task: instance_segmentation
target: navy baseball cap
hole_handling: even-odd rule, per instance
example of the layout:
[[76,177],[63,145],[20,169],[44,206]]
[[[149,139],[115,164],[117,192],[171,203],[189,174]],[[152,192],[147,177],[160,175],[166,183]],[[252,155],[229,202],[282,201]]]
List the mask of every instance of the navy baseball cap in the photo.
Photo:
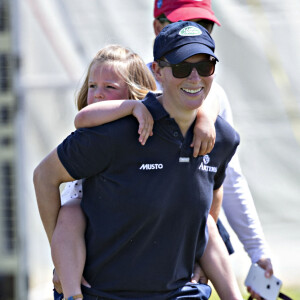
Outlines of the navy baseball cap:
[[163,57],[164,57],[172,64],[176,64],[181,62],[190,57],[197,54],[207,54],[213,56],[218,62],[218,58],[214,55],[215,45],[214,41],[206,29],[200,25],[194,22],[190,21],[177,21],[179,22],[172,23],[164,27],[155,40],[154,44],[153,53],[155,62]]

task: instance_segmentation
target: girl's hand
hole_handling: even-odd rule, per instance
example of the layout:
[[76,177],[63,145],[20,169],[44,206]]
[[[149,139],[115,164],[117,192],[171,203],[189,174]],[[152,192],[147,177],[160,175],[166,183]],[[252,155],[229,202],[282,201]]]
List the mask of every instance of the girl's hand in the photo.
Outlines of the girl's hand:
[[194,129],[194,135],[191,147],[194,147],[193,156],[196,157],[199,155],[204,155],[212,151],[212,150],[214,146],[216,137],[216,133],[214,124],[210,118],[209,118],[204,114],[200,115],[202,116],[197,115],[196,123]]
[[151,114],[143,103],[137,100],[132,111],[133,116],[135,116],[139,123],[139,127],[138,132],[140,136],[139,137],[139,142],[143,145],[145,145],[146,141],[147,141],[148,137],[153,135],[153,130],[152,132],[154,122]]

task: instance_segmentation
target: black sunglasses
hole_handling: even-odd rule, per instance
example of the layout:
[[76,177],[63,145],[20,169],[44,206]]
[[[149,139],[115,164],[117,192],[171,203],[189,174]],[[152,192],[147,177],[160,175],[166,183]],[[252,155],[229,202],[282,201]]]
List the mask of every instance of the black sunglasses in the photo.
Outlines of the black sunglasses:
[[203,20],[193,21],[194,22],[202,26],[210,33],[212,32],[214,26],[214,22],[208,20],[202,19]]
[[[214,26],[214,22],[206,19],[201,19],[197,21],[192,21],[202,26],[210,32],[211,32]],[[167,17],[163,14],[157,17],[157,18],[161,24],[164,24],[166,22],[171,23],[169,24],[174,23],[167,19]]]
[[214,59],[212,60],[204,60],[196,63],[182,62],[178,64],[172,64],[164,60],[159,60],[158,63],[160,67],[171,67],[172,69],[172,73],[175,78],[184,78],[189,76],[194,68],[196,68],[197,72],[198,72],[199,76],[206,77],[210,76],[214,73],[215,69],[216,60]]

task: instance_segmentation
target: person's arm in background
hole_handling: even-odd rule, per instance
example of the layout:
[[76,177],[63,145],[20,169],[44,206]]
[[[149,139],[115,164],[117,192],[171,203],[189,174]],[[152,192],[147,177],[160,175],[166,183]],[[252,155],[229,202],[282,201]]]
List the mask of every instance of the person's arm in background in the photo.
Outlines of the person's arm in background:
[[87,106],[78,112],[75,118],[74,124],[76,128],[91,127],[101,125],[124,117],[132,114],[138,120],[139,124],[138,134],[140,135],[139,140],[143,146],[150,135],[152,137],[153,119],[151,114],[146,107],[141,101],[137,100],[110,100],[108,101],[103,101],[91,104]]
[[[242,174],[239,163],[237,153],[228,166],[226,172],[226,178],[224,182],[224,190],[223,209],[229,223],[243,245],[245,250],[251,259],[252,263],[256,263],[264,269],[266,277],[270,277],[273,273],[273,268],[261,225],[257,213],[251,193],[246,180]],[[262,299],[250,287],[246,287],[248,291],[254,299]]]
[[[234,230],[245,249],[251,259],[252,263],[257,263],[266,270],[266,277],[272,276],[273,270],[263,232],[257,213],[251,193],[246,180],[241,172],[237,155],[235,155],[229,165],[226,172],[227,176],[224,182],[224,192],[223,209],[230,225]],[[238,214],[239,218],[235,218]]]
[[[273,274],[273,268],[268,248],[252,197],[247,181],[242,173],[237,153],[235,153],[226,170],[226,177],[223,185],[224,189],[223,207],[227,220],[243,245],[245,250],[253,263],[257,263],[266,271],[264,276],[269,277]],[[220,103],[220,115],[233,126],[233,121],[231,109],[228,99],[224,90],[219,85],[214,82],[214,94]],[[248,287],[248,290],[252,296],[258,299],[256,294]]]

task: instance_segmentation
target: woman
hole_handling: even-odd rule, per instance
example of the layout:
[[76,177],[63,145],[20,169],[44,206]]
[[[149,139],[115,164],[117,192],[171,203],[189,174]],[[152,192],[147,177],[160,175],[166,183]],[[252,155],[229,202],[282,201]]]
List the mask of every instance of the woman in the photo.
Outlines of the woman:
[[[162,85],[163,93],[159,96],[149,93],[143,101],[154,118],[153,135],[144,146],[140,145],[136,137],[137,121],[130,116],[101,126],[78,130],[47,156],[35,170],[34,179],[37,199],[42,220],[49,237],[55,225],[60,203],[58,187],[62,182],[84,178],[82,208],[87,218],[86,240],[87,256],[84,274],[85,279],[91,284],[92,288],[82,287],[84,299],[180,299],[191,297],[198,299],[208,299],[210,292],[209,286],[189,283],[193,269],[194,261],[201,259],[208,241],[206,226],[207,218],[212,202],[212,195],[220,190],[224,179],[226,166],[234,153],[239,142],[239,138],[236,132],[219,117],[216,122],[217,138],[215,146],[211,153],[203,157],[194,157],[190,146],[193,136],[193,129],[198,110],[208,93],[212,82],[214,69],[217,58],[214,54],[214,43],[207,31],[199,25],[189,22],[178,22],[165,27],[155,40],[153,69],[156,77]],[[232,287],[231,299],[241,299],[236,287]],[[227,277],[222,280],[226,283]]]

